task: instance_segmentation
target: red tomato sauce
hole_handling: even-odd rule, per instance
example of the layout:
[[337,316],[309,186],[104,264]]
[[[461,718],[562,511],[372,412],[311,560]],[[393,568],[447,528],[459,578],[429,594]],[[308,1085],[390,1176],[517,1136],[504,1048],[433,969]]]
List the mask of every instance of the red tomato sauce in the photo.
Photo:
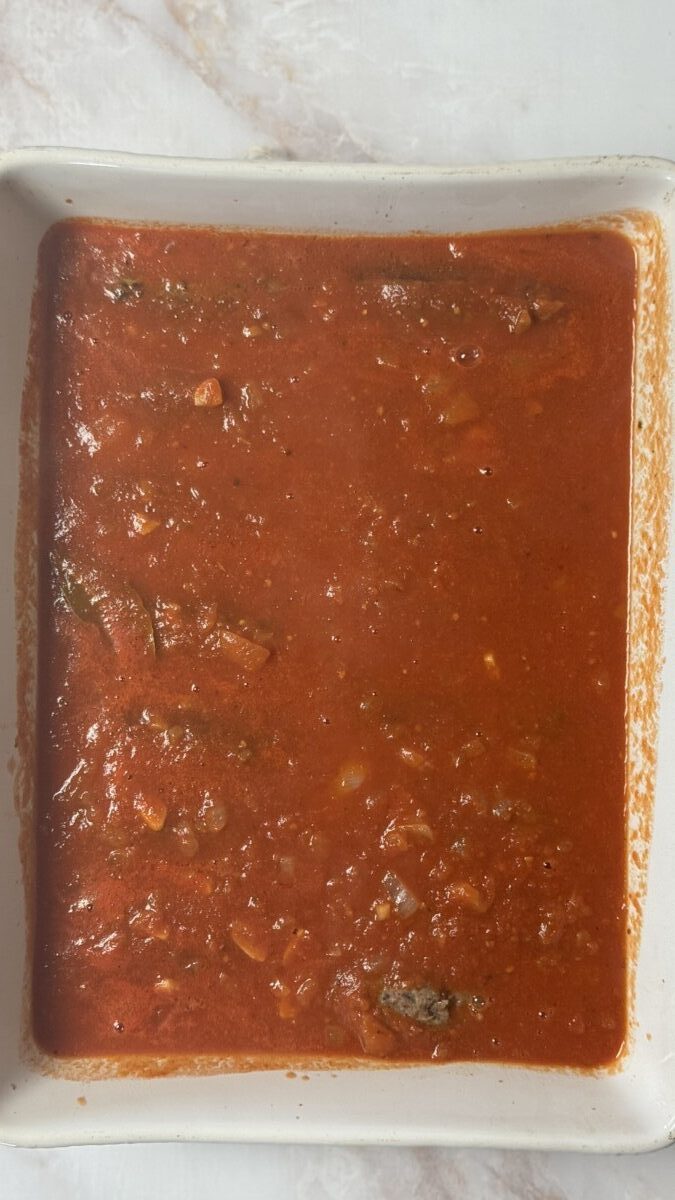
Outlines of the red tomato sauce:
[[58,1056],[217,1055],[282,1059],[492,1060],[591,1066],[617,1057],[626,1029],[625,846],[625,702],[629,479],[635,263],[631,244],[613,232],[579,230],[470,237],[339,237],[121,226],[77,221],[54,226],[41,247],[38,297],[42,398],[39,555],[40,590],[34,1030],[41,1047]]

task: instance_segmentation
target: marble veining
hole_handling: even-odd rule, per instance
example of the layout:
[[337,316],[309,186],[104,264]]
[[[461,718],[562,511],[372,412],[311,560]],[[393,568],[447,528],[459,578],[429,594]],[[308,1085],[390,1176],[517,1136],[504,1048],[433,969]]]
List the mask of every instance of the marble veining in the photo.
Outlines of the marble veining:
[[246,156],[254,146],[297,158],[392,161],[472,162],[581,153],[635,152],[673,156],[675,144],[670,85],[675,64],[670,0],[650,0],[648,20],[638,0],[569,0],[564,7],[547,0],[419,0],[265,0],[0,0],[0,145],[65,144],[218,157]]
[[[372,0],[0,0],[0,147],[51,144],[228,158],[266,155],[304,159],[457,163],[614,152],[652,154],[675,158],[675,11],[671,1],[587,0],[436,0]],[[584,1157],[577,1155],[412,1149],[166,1145],[51,1151],[0,1150],[1,1194],[5,1198],[75,1196],[99,1200],[242,1196],[258,1200],[546,1200],[671,1200],[675,1193],[675,1149],[644,1157]]]

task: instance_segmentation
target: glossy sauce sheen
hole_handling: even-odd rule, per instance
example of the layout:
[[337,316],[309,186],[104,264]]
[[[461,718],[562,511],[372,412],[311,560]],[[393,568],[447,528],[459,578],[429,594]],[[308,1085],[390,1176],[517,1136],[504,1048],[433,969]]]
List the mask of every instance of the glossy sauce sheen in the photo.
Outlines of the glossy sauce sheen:
[[576,230],[472,237],[334,237],[116,226],[74,221],[50,230],[41,251],[39,304],[42,406],[37,868],[33,1025],[40,1045],[55,1055],[195,1055],[416,1060],[479,1059],[594,1066],[616,1057],[625,1035],[625,689],[629,458],[635,265],[631,244],[614,233]]

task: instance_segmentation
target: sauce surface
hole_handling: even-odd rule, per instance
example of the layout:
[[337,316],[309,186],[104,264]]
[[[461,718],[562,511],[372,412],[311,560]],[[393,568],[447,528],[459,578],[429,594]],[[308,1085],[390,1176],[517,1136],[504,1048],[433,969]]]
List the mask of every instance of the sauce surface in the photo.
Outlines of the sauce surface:
[[441,1061],[462,1058],[592,1066],[613,1060],[625,1039],[625,681],[630,429],[635,266],[632,246],[615,233],[583,230],[472,237],[338,238],[67,222],[50,230],[41,249],[38,301],[42,392],[36,912],[33,1015],[37,1041],[55,1056],[199,1054]]

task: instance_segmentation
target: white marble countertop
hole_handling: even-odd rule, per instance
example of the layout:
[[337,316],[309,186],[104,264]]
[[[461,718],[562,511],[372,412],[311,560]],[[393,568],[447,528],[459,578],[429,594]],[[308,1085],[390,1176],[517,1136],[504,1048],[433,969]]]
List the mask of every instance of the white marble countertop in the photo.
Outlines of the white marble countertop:
[[[638,153],[675,158],[675,7],[670,0],[415,0],[180,0],[0,0],[0,148],[28,145],[67,145],[228,158],[268,153],[300,158],[465,163],[581,154]],[[8,1200],[76,1197],[80,1200],[171,1200],[245,1195],[256,1200],[545,1200],[671,1200],[675,1193],[675,1150],[626,1159],[570,1155],[459,1151],[169,1145],[48,1151],[0,1150],[0,1194]]]

